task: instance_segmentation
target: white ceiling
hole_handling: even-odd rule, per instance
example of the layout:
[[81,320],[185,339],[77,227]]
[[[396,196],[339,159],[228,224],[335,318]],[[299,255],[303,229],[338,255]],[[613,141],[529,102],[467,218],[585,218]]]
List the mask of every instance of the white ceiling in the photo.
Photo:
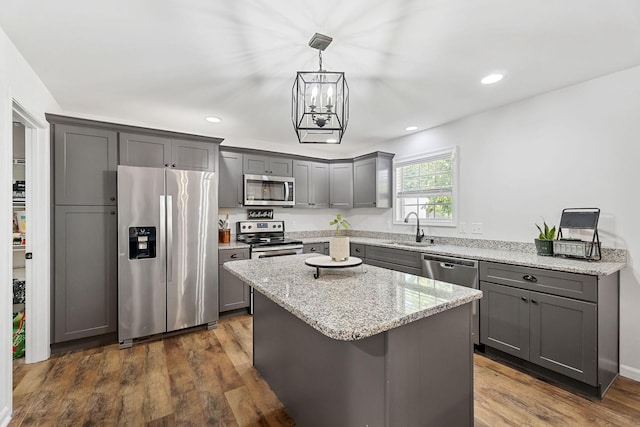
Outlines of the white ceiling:
[[[413,124],[423,130],[472,114],[624,69],[640,65],[640,0],[314,0],[113,0],[97,2],[82,0],[0,0],[0,25],[66,111],[87,116],[108,118],[160,128],[226,138],[225,144],[259,146],[261,140],[298,146],[290,118],[291,89],[296,71],[318,69],[317,52],[306,45],[316,31],[335,39],[323,55],[323,69],[345,72],[350,88],[350,122],[341,146],[322,146],[334,152],[353,152],[359,145],[389,140],[406,134],[405,127]],[[495,70],[507,74],[503,82],[483,87],[478,80]],[[220,116],[224,121],[214,126],[203,119],[209,115]]]

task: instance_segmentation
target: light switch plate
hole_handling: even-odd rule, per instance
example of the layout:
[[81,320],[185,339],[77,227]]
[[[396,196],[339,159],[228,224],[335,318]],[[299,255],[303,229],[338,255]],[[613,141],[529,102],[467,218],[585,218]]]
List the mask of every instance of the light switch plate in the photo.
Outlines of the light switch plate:
[[462,234],[466,234],[467,232],[467,226],[466,222],[459,222],[458,227],[459,233]]
[[482,234],[483,232],[483,224],[479,222],[474,222],[476,223],[471,223],[471,233],[474,234]]

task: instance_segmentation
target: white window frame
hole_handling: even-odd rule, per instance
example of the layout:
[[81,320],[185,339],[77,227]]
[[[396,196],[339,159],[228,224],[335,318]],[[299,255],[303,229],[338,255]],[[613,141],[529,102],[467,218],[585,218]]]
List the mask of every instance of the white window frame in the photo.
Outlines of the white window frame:
[[415,228],[416,222],[415,216],[411,216],[408,224],[404,222],[404,218],[398,218],[397,193],[397,169],[413,163],[418,163],[436,159],[441,157],[450,155],[452,160],[452,200],[452,219],[440,220],[420,219],[420,226],[439,227],[457,227],[459,199],[458,185],[459,177],[458,151],[457,146],[453,147],[448,147],[395,159],[393,163],[393,224],[400,225],[410,225]]

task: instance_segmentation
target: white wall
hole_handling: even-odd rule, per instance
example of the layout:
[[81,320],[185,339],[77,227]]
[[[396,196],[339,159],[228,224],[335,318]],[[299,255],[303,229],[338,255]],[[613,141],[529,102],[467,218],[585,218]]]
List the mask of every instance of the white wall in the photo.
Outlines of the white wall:
[[[39,122],[46,123],[44,112],[59,112],[59,107],[53,97],[4,33],[0,28],[0,224],[9,224],[11,216],[11,195],[10,191],[11,173],[11,148],[12,105],[15,100]],[[12,405],[12,365],[10,348],[11,344],[11,283],[11,239],[10,228],[1,227],[7,232],[0,233],[0,291],[2,296],[0,300],[0,357],[0,425],[7,425]],[[48,145],[48,131],[43,131],[45,138],[37,140]],[[48,296],[48,288],[44,293]],[[36,286],[35,293],[39,292]]]
[[[640,335],[636,332],[640,321],[640,226],[640,199],[637,188],[640,182],[640,66],[631,69],[529,99],[371,148],[396,153],[396,157],[455,145],[459,147],[460,172],[459,187],[459,219],[468,223],[483,222],[483,235],[465,235],[470,237],[531,242],[537,233],[534,224],[544,217],[548,223],[557,224],[562,209],[568,207],[599,207],[602,212],[598,229],[604,246],[627,249],[630,256],[629,266],[621,272],[620,355],[622,375],[640,380]],[[391,210],[371,215],[376,210],[353,210],[346,214],[357,229],[389,231],[402,230],[402,226],[391,226]],[[465,236],[450,228],[426,229],[427,234]]]

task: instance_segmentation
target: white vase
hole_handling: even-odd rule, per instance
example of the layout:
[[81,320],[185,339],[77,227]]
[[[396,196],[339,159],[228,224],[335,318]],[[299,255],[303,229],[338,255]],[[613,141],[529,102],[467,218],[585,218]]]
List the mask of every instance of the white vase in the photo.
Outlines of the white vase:
[[332,260],[337,262],[344,261],[348,260],[350,252],[349,237],[347,236],[338,236],[330,238],[330,244],[329,253]]

